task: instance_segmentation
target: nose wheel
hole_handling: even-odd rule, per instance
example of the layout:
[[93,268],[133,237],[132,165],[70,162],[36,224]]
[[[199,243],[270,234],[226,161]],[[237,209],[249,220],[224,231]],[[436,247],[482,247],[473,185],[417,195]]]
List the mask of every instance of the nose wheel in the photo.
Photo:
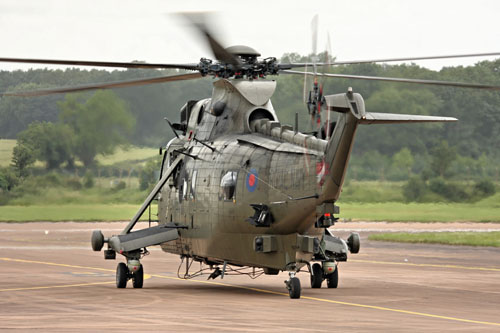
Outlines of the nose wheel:
[[289,280],[285,280],[286,288],[288,289],[290,298],[293,299],[299,299],[301,294],[301,287],[300,280],[296,277],[295,276],[295,272],[289,272]]

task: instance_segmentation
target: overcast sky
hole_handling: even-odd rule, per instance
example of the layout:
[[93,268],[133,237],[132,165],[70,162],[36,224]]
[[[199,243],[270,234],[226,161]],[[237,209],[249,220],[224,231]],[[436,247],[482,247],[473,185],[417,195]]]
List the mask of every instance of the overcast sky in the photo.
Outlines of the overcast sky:
[[[258,50],[262,55],[279,57],[285,52],[295,51],[305,55],[311,52],[311,18],[319,13],[318,51],[325,49],[327,32],[331,35],[332,51],[337,60],[436,55],[500,51],[500,0],[387,0],[245,1],[214,0],[204,1],[185,0],[181,1],[81,0],[0,0],[0,57],[14,57],[116,61],[140,60],[165,63],[196,62],[202,57],[212,57],[207,45],[185,22],[169,14],[182,11],[216,11],[216,29],[225,45],[246,44]],[[417,63],[437,70],[443,66],[472,64],[481,59],[461,59],[463,60],[423,61]],[[32,65],[0,64],[0,70],[26,69]]]

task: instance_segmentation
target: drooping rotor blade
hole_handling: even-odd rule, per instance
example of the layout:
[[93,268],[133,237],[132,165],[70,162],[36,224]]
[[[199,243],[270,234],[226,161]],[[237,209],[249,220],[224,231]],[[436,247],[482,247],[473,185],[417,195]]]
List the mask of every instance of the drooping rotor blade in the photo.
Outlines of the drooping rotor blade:
[[[448,81],[428,80],[418,79],[396,78],[384,77],[364,76],[360,75],[336,74],[332,74],[328,73],[320,74],[318,72],[317,76],[322,76],[336,78],[342,78],[362,80],[370,80],[391,82],[408,83],[443,86],[465,88],[470,88],[488,90],[496,90],[500,91],[500,86],[480,84],[458,82]],[[288,74],[304,75],[303,71],[284,70],[279,73]],[[312,75],[314,73],[307,73]]]
[[210,46],[213,53],[217,60],[221,61],[228,64],[231,64],[237,68],[241,65],[240,60],[234,55],[226,50],[219,41],[215,38],[213,33],[210,30],[207,23],[209,15],[208,13],[179,13],[186,19],[205,37]]
[[499,56],[500,52],[494,52],[490,53],[483,53],[469,54],[451,55],[429,56],[414,57],[400,58],[375,59],[362,60],[346,61],[336,61],[332,64],[336,65],[357,64],[370,63],[391,62],[408,61],[423,60],[442,59],[459,58],[474,57],[495,56]]
[[43,64],[52,65],[84,66],[102,67],[121,68],[135,68],[158,69],[174,69],[197,70],[199,65],[195,64],[166,64],[152,63],[130,62],[117,62],[95,61],[73,60],[38,59],[24,58],[0,58],[0,62],[21,63]]
[[106,89],[127,87],[169,82],[176,81],[196,79],[202,77],[200,73],[196,72],[197,73],[180,74],[178,75],[154,77],[134,80],[118,81],[103,83],[99,83],[77,86],[29,91],[9,92],[0,93],[0,96],[6,96],[29,97],[49,95],[55,94],[76,92],[100,89]]
[[[442,59],[458,58],[477,57],[500,56],[500,52],[492,52],[490,53],[482,53],[468,54],[452,55],[430,56],[399,58],[373,59],[364,60],[344,61],[338,61],[323,63],[316,63],[316,66],[344,65],[371,63],[398,62],[407,61],[423,60]],[[312,65],[312,63],[292,63],[290,64],[280,64],[280,67],[284,69],[297,68],[304,67],[307,65]]]

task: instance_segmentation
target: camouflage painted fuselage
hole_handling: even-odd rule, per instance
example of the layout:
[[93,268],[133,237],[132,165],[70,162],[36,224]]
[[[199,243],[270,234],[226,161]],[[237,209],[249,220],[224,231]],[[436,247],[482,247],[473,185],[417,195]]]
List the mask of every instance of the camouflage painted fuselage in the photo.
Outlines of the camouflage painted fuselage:
[[[275,83],[271,81],[256,81],[220,80],[215,83],[213,98],[196,102],[189,113],[185,137],[172,140],[167,147],[163,170],[177,154],[176,149],[182,149],[196,158],[186,156],[177,171],[161,192],[158,205],[160,223],[174,223],[188,227],[180,230],[180,238],[162,245],[164,251],[180,254],[211,262],[227,261],[232,264],[285,270],[288,264],[309,261],[314,254],[307,247],[303,247],[303,237],[319,237],[324,230],[313,227],[317,217],[316,208],[321,202],[337,200],[356,125],[354,121],[351,131],[342,131],[342,136],[349,135],[341,167],[342,172],[334,180],[331,176],[331,171],[333,156],[343,152],[340,142],[329,161],[325,161],[327,150],[327,141],[299,133],[279,124],[269,99],[274,91]],[[247,220],[255,214],[251,204],[263,204],[269,207],[273,220],[269,227],[256,227]],[[259,253],[254,250],[254,239],[260,235],[273,235],[277,248],[267,253]],[[234,195],[224,187],[224,178],[229,172],[235,179]],[[208,144],[210,148],[196,142],[194,138]],[[311,198],[295,200],[307,196]]]

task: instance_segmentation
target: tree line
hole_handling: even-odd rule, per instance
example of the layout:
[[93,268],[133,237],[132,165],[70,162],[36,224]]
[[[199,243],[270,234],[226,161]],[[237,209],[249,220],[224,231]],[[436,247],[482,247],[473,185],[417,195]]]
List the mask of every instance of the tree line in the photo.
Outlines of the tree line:
[[[426,86],[369,81],[338,79],[320,80],[325,94],[341,93],[352,87],[364,97],[367,111],[451,116],[459,118],[459,122],[451,124],[392,125],[365,126],[358,133],[354,153],[359,154],[374,151],[386,156],[395,154],[403,147],[407,147],[415,154],[423,154],[444,139],[463,156],[478,158],[483,154],[498,157],[500,150],[500,92]],[[179,110],[186,101],[210,97],[212,79],[204,79],[118,89],[114,90],[115,94],[124,101],[137,124],[128,139],[134,144],[156,146],[166,142],[173,135],[163,121],[164,116],[176,122],[179,117]],[[0,72],[0,91],[27,90],[121,80],[171,74],[176,71],[135,69],[123,71],[87,70],[74,69],[58,70],[39,69],[26,71]],[[482,83],[500,85],[500,60],[480,62],[473,66],[465,67],[446,67],[439,71],[434,71],[415,65],[389,65],[367,64],[332,67],[326,71],[335,73],[430,79]],[[61,111],[56,103],[64,99],[63,94],[30,98],[4,97],[0,98],[0,137],[5,138],[14,138],[34,121],[57,122]],[[304,79],[299,76],[283,75],[269,78],[278,80],[277,91],[271,99],[282,123],[294,124],[295,112],[298,112],[302,131],[309,131],[310,121],[303,101]],[[282,57],[282,61],[306,61],[310,58],[290,52]]]
[[[498,179],[498,167],[500,159],[500,92],[342,79],[320,79],[325,94],[341,93],[352,87],[364,97],[367,111],[450,116],[460,118],[458,123],[361,126],[356,137],[349,176],[355,179],[405,180],[416,174],[427,173],[446,178],[456,176]],[[164,145],[173,135],[162,118],[178,121],[179,110],[186,101],[210,97],[212,79],[204,79],[117,89],[106,92],[21,98],[17,97],[0,97],[0,137],[18,139],[23,146],[16,147],[14,164],[31,162],[27,156],[45,161],[48,168],[56,168],[64,164],[69,167],[77,159],[87,166],[91,165],[96,154],[109,152],[112,146],[127,142],[137,145],[155,146]],[[39,69],[24,71],[0,71],[0,91],[29,90],[140,78],[178,73],[172,70],[152,70],[138,69],[109,71],[72,69],[60,70]],[[324,71],[334,73],[471,82],[500,85],[500,60],[480,62],[470,67],[446,67],[438,72],[412,64],[394,65],[365,64],[333,67]],[[282,75],[268,78],[277,80],[277,90],[272,99],[273,104],[282,123],[294,124],[295,112],[299,114],[300,131],[311,131],[311,122],[304,103],[304,78],[299,76]],[[441,171],[434,172],[431,166],[433,152],[443,145],[454,151],[453,157]],[[302,62],[310,60],[310,56],[289,53],[282,56],[281,62]],[[98,136],[102,132],[110,135],[109,142]],[[36,140],[43,134],[46,140]],[[28,154],[30,148],[38,151]],[[117,117],[117,109],[122,116]],[[47,143],[53,143],[49,149]],[[97,121],[97,126],[90,125]]]

